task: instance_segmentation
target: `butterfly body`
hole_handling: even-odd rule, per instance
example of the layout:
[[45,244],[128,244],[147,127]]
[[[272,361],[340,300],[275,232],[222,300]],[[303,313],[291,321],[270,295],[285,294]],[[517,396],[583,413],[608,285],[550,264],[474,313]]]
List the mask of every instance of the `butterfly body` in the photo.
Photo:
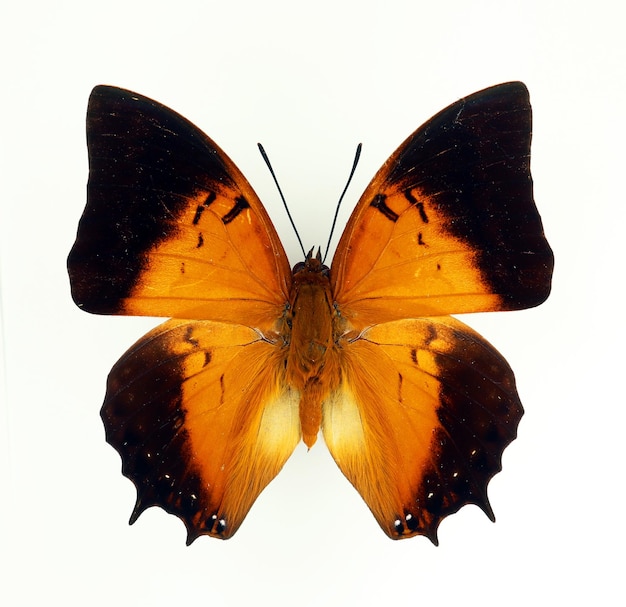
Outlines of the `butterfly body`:
[[316,441],[322,420],[322,404],[330,392],[336,389],[340,380],[340,365],[338,345],[342,333],[328,275],[328,268],[322,265],[321,259],[309,253],[304,264],[298,264],[297,269],[294,273],[288,313],[288,325],[291,329],[286,364],[286,381],[300,393],[300,421],[303,440],[310,449]]
[[291,271],[287,257],[264,206],[232,160],[193,124],[160,103],[123,89],[101,86],[93,90],[86,119],[90,166],[87,204],[68,263],[74,301],[90,312],[172,317],[134,344],[110,371],[102,414],[108,440],[121,454],[124,472],[137,487],[137,502],[130,522],[154,504],[180,517],[187,527],[188,543],[203,533],[225,539],[235,533],[258,495],[280,470],[301,439],[311,448],[321,430],[333,458],[367,503],[383,530],[394,539],[423,534],[436,543],[439,522],[466,504],[477,504],[493,519],[487,496],[487,483],[501,468],[502,452],[515,437],[523,411],[511,369],[494,347],[450,314],[520,309],[539,305],[549,294],[553,260],[533,198],[530,171],[531,110],[525,86],[508,82],[457,101],[416,130],[385,163],[361,197],[341,237],[330,270],[312,253]]

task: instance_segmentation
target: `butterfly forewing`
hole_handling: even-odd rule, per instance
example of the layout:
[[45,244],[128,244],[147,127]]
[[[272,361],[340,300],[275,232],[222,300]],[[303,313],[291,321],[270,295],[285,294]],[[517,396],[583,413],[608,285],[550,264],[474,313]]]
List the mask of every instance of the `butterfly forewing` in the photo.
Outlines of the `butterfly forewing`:
[[534,203],[530,166],[531,112],[527,91],[523,83],[509,83],[485,90],[454,103],[427,122],[408,138],[381,168],[364,193],[351,217],[339,243],[332,268],[332,280],[336,299],[344,314],[360,327],[396,319],[444,314],[524,308],[540,304],[548,296],[553,262],[552,253],[543,235],[542,224]]
[[88,185],[88,201],[68,263],[74,298],[78,305],[91,312],[159,316],[241,322],[264,328],[270,326],[288,298],[291,275],[287,258],[266,211],[243,175],[219,147],[191,123],[165,106],[129,91],[100,85],[91,94],[87,117],[87,134],[90,170]]

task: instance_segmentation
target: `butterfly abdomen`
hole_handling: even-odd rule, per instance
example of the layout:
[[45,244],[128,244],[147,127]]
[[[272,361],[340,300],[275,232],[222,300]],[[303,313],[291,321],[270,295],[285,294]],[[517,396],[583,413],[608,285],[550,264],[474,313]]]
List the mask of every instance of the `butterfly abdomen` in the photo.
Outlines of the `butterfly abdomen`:
[[338,386],[340,377],[338,355],[334,347],[334,309],[330,281],[319,258],[313,258],[310,253],[305,263],[298,266],[294,271],[289,312],[289,321],[291,331],[286,373],[287,382],[300,393],[301,397],[299,410],[303,442],[309,447],[315,443],[322,419],[322,403],[329,393]]

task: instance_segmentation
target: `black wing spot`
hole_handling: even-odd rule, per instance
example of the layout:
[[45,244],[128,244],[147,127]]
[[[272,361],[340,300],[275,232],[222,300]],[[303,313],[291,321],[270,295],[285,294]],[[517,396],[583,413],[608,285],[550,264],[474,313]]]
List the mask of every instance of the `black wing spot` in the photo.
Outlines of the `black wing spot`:
[[220,377],[219,381],[220,385],[220,405],[223,405],[224,401],[225,385],[224,379],[224,375],[223,373]]
[[194,224],[192,225],[197,225],[205,208],[204,206],[200,205],[199,205],[196,210],[192,223]]
[[197,339],[193,336],[193,328],[190,326],[188,326],[185,333],[184,340],[195,348],[199,348],[199,343]]
[[196,247],[196,248],[200,248],[202,247],[204,243],[204,239],[202,233],[199,233],[198,236],[198,241]]
[[205,209],[209,207],[216,198],[216,193],[212,191],[207,194],[205,199],[197,208],[194,217],[192,221],[193,225],[197,225]]
[[430,345],[438,336],[436,329],[432,324],[429,324],[427,328],[428,334],[424,342],[426,346],[430,346]]
[[418,235],[418,245],[423,246],[427,246],[426,244],[423,240],[423,236],[422,232],[419,232]]
[[404,195],[411,205],[415,206],[418,212],[423,223],[428,223],[429,220],[424,208],[424,203],[417,200],[413,195],[410,190],[405,190]]
[[370,206],[375,208],[385,217],[391,221],[395,223],[400,216],[387,206],[386,201],[386,196],[382,194],[377,194],[374,198],[370,203]]
[[223,224],[227,224],[231,222],[245,209],[250,207],[248,201],[242,196],[238,196],[235,200],[235,204],[227,214],[222,217]]

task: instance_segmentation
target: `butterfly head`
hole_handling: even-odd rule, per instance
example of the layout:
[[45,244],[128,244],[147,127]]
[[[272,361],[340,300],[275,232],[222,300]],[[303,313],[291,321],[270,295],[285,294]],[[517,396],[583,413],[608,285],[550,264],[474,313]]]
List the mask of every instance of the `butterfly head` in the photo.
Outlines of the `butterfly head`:
[[314,246],[307,254],[304,262],[299,262],[293,267],[292,272],[294,276],[300,272],[319,273],[326,277],[329,277],[330,268],[323,264],[320,247],[314,257]]

